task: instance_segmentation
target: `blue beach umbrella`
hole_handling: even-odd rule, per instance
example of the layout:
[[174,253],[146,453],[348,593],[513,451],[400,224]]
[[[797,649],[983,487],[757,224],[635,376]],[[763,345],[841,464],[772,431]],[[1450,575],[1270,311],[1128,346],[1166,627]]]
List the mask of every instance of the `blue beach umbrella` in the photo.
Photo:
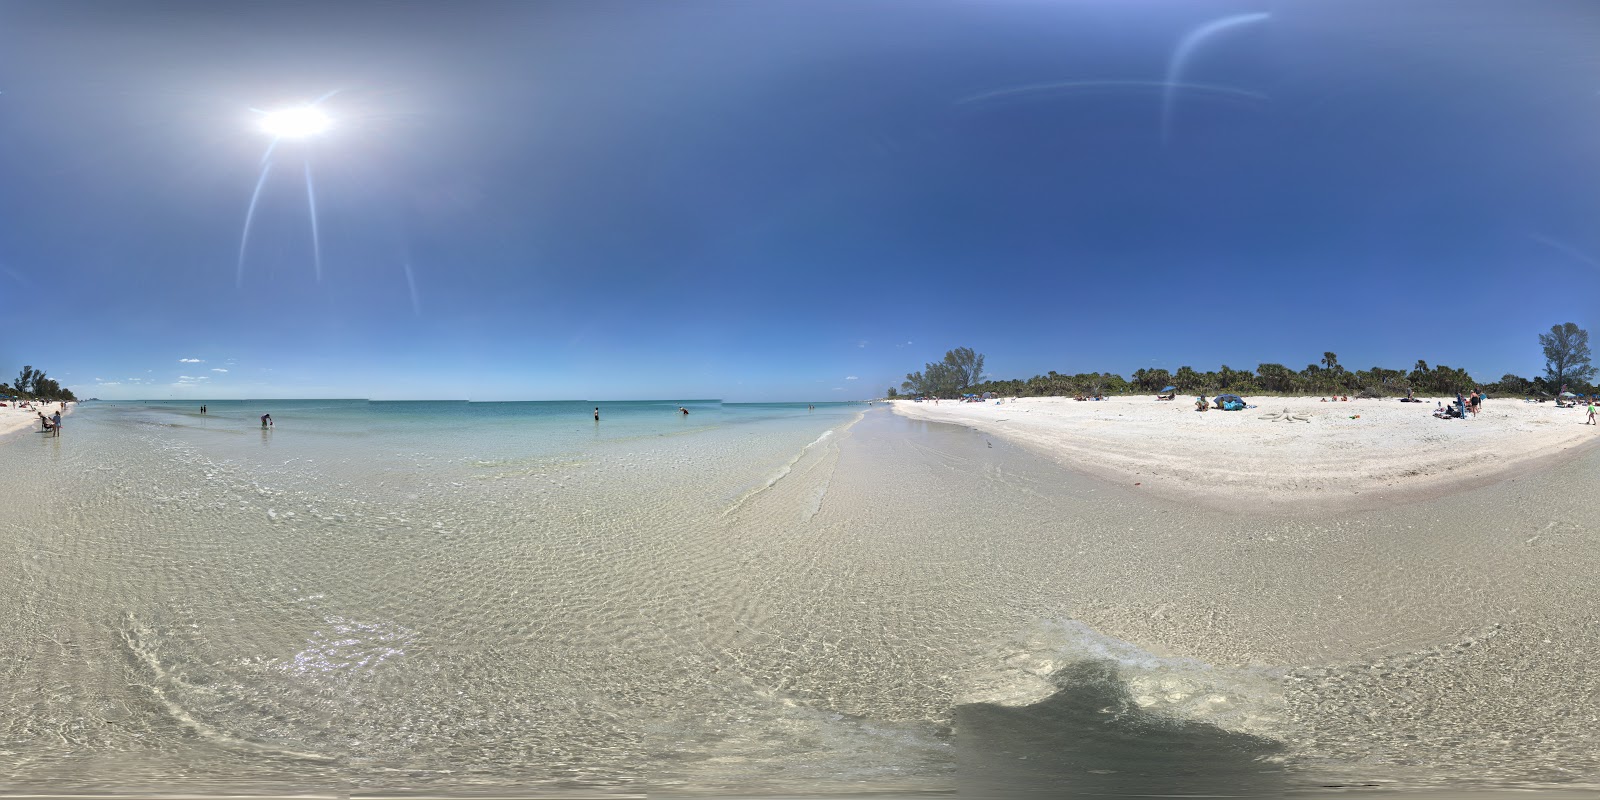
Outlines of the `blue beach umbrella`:
[[1176,387],[1169,385],[1160,390],[1163,393],[1172,392],[1176,390]]

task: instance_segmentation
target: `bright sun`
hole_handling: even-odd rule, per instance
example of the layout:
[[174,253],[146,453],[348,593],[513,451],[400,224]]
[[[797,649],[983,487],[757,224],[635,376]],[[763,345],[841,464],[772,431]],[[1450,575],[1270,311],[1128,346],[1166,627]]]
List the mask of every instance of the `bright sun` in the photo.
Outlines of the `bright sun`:
[[327,115],[313,107],[300,107],[267,113],[261,120],[260,124],[263,131],[273,136],[281,138],[303,138],[322,133],[331,126],[331,121]]

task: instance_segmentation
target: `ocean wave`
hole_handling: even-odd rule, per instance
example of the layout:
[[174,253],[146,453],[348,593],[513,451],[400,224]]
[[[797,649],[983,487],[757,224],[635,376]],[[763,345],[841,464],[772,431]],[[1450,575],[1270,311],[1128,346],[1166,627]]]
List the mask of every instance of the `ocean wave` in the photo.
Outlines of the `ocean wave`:
[[[795,465],[815,448],[827,442],[837,433],[842,433],[864,418],[864,412],[858,414],[850,421],[836,428],[824,431],[819,437],[801,448],[764,480],[743,493],[723,512],[722,516],[727,517],[739,511],[743,505],[753,498],[771,489],[791,473]],[[817,496],[814,506],[820,507],[821,497]],[[812,510],[807,519],[816,511]]]

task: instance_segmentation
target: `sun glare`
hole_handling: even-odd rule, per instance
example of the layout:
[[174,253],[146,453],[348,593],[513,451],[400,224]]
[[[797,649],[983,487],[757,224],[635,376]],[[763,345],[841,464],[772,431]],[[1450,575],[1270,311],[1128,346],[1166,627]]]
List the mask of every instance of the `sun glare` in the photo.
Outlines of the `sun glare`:
[[318,109],[310,107],[301,107],[267,113],[261,120],[260,124],[263,131],[278,138],[303,138],[319,134],[327,130],[332,125],[329,117]]

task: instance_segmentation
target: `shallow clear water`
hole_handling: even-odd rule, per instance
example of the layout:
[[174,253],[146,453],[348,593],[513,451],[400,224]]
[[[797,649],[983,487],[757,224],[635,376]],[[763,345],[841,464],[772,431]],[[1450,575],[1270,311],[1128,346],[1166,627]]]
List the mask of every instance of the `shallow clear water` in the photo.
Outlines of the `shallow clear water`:
[[16,482],[0,527],[0,703],[0,784],[8,791],[516,791],[965,791],[972,794],[1220,792],[1264,794],[1336,784],[1407,788],[1593,785],[1600,704],[1587,677],[1597,630],[1591,455],[1564,470],[1439,501],[1316,521],[1237,517],[1146,500],[1135,489],[1094,482],[971,430],[912,422],[861,405],[725,405],[712,402],[605,403],[597,426],[587,404],[217,403],[202,417],[193,406],[85,404],[59,439],[21,433],[0,444]]

